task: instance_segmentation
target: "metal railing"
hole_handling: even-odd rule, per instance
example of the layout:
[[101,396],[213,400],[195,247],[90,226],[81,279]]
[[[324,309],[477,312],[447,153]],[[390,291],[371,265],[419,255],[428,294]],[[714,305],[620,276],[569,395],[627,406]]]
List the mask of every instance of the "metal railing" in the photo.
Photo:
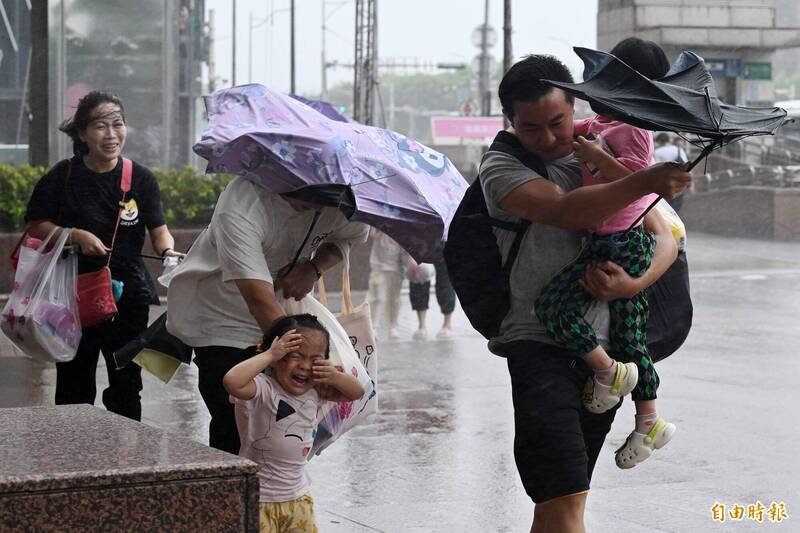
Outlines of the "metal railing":
[[749,165],[708,173],[700,177],[696,177],[694,181],[694,192],[705,192],[713,190],[720,190],[738,186],[759,186],[781,188],[787,188],[800,187],[800,165]]
[[759,186],[783,188],[800,187],[800,139],[791,137],[781,138],[753,137],[713,152],[708,158],[705,175],[695,178],[694,191],[699,192],[725,189],[737,186]]

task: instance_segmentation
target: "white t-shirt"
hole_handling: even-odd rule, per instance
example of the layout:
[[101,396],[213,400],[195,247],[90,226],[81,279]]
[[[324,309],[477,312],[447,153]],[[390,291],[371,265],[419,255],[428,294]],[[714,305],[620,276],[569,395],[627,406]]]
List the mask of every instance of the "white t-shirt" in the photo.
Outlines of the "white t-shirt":
[[386,271],[403,274],[409,258],[407,252],[389,236],[383,233],[376,232],[372,240],[372,246],[370,256],[370,271]]
[[312,446],[317,409],[323,402],[314,388],[300,396],[289,395],[273,377],[260,374],[254,378],[257,393],[251,400],[242,400],[229,395],[230,402],[234,404],[237,429],[241,439],[240,455],[259,464],[260,502],[282,502],[294,500],[309,492],[311,480],[306,470],[307,456]]
[[677,146],[669,144],[658,147],[654,151],[654,158],[656,162],[681,162],[685,163],[688,159],[685,151]]
[[[281,268],[291,263],[313,220],[314,211],[296,211],[280,196],[244,178],[235,178],[220,195],[210,225],[195,241],[184,260],[176,269],[168,290],[168,331],[190,346],[222,346],[242,348],[258,343],[263,334],[235,283],[239,279],[261,280],[270,283]],[[368,227],[363,224],[349,221],[335,208],[324,208],[321,215],[299,257],[308,258],[324,241],[341,245],[367,241]]]

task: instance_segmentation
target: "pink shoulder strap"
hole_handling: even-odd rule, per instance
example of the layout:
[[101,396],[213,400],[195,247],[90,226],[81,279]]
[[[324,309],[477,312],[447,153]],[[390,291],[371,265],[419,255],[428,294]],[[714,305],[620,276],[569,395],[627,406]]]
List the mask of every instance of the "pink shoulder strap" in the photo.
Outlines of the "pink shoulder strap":
[[125,158],[123,158],[122,176],[121,177],[120,187],[123,193],[130,191],[132,182],[132,160]]
[[132,160],[123,157],[123,163],[122,174],[120,183],[120,187],[123,193],[122,198],[119,204],[118,216],[116,222],[106,266],[110,265],[111,258],[114,248],[122,214],[124,210],[124,206],[127,193],[130,191],[132,182]]

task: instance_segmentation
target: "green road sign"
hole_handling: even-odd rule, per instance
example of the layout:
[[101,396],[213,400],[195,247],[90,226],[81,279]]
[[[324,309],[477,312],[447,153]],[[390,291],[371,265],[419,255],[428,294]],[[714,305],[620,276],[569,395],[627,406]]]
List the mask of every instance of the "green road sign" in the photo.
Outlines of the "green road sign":
[[772,65],[768,62],[745,62],[743,65],[743,75],[744,79],[753,80],[772,80]]
[[466,68],[466,63],[437,63],[436,66],[439,70],[440,69],[461,70]]

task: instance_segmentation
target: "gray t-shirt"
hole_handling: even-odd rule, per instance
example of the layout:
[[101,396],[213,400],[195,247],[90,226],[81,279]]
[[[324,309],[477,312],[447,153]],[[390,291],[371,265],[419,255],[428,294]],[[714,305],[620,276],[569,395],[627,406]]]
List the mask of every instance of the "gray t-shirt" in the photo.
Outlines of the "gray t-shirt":
[[[510,310],[502,322],[499,336],[490,340],[488,349],[499,354],[499,343],[522,340],[532,340],[552,344],[557,344],[546,332],[533,311],[535,301],[543,287],[563,268],[578,256],[585,232],[565,229],[533,222],[525,233],[510,277],[511,297]],[[498,206],[511,191],[532,180],[545,178],[522,164],[519,160],[505,153],[490,151],[485,154],[480,167],[480,177],[489,215],[501,220],[519,222],[519,218]],[[567,192],[581,185],[579,164],[573,155],[547,163],[548,179]],[[607,304],[594,301],[586,315],[588,322],[594,327],[601,345],[608,347],[609,314]],[[504,262],[508,254],[516,233],[495,227],[494,231]]]

